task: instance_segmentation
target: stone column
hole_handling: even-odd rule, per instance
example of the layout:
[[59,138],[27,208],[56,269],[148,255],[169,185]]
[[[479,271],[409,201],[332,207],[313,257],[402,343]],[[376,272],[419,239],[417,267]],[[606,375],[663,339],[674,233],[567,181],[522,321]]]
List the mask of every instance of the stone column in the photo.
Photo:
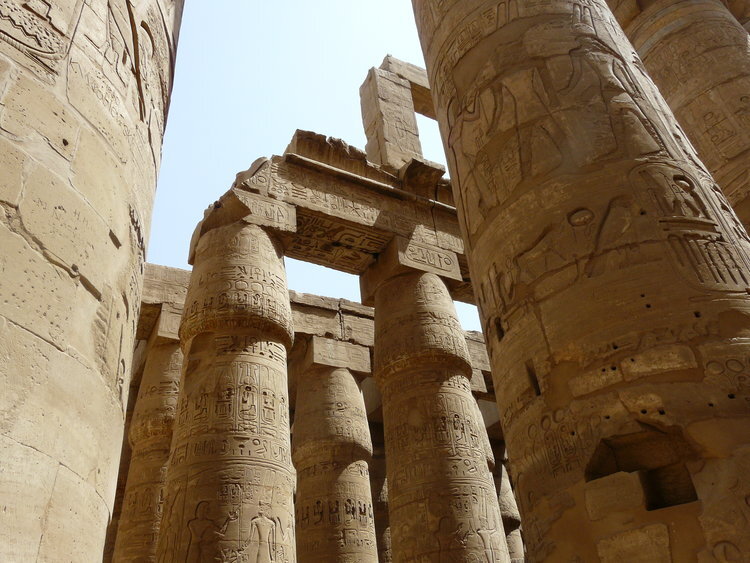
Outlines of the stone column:
[[0,447],[4,453],[0,462],[0,561],[68,560],[91,561],[101,558],[116,485],[133,346],[152,205],[171,84],[182,0],[99,0],[62,2],[3,0],[0,7],[0,280]]
[[367,347],[314,336],[310,340],[304,366],[297,366],[297,394],[292,448],[292,456],[298,477],[295,501],[298,562],[303,563],[322,563],[378,563],[372,498],[370,487],[369,464],[372,454],[372,446],[362,392],[353,372],[365,374],[370,372],[370,354]]
[[750,485],[743,477],[750,462],[750,426],[747,408],[750,343],[749,261],[747,235],[710,176],[703,170],[603,0],[547,0],[535,2],[480,0],[442,3],[414,0],[414,7],[466,243],[470,269],[491,357],[493,377],[530,560],[651,561],[739,560],[750,547],[750,519],[744,517]]
[[685,132],[746,228],[750,223],[750,52],[747,32],[720,0],[653,0],[633,18],[621,18],[624,29],[656,84]]
[[513,563],[523,563],[525,559],[523,540],[521,534],[521,522],[520,515],[506,466],[507,460],[502,456],[498,456],[500,450],[496,456],[496,463],[494,473],[496,490],[498,494],[499,505],[504,528],[506,536],[506,541],[510,558]]
[[[156,560],[176,563],[220,560],[275,561],[295,561],[293,498],[296,479],[291,460],[286,358],[293,336],[290,307],[282,251],[274,236],[274,228],[295,228],[294,208],[233,189],[210,209],[195,235],[192,256],[194,265],[179,336],[185,356]],[[273,228],[248,223],[265,219]]]
[[388,486],[386,474],[385,449],[383,442],[382,427],[377,426],[377,432],[373,431],[373,424],[370,425],[373,441],[373,456],[370,465],[370,477],[373,502],[373,510],[375,521],[375,530],[377,541],[378,563],[391,563],[393,559],[391,548],[390,528],[388,510]]
[[180,349],[177,331],[182,313],[162,304],[161,312],[150,341],[145,365],[129,430],[129,439],[132,452],[124,496],[122,512],[119,521],[113,558],[114,562],[156,561],[156,548],[163,507],[164,489],[172,436],[172,428],[175,416],[183,356]]
[[[409,258],[418,255],[410,242],[396,238],[379,257],[377,264],[366,273],[362,281],[364,299],[374,294],[375,310],[375,376],[381,391],[385,440],[392,553],[394,561],[508,561],[494,486],[488,467],[475,400],[470,391],[471,366],[463,332],[444,281],[437,274],[413,268]],[[430,253],[430,264],[457,264],[454,256],[439,250],[422,248]]]

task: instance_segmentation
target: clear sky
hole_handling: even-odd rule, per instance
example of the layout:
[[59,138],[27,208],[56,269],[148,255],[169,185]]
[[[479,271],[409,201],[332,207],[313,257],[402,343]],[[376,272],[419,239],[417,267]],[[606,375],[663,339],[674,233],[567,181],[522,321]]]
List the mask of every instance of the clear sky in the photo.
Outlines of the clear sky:
[[[157,193],[148,254],[149,262],[188,269],[186,261],[190,236],[204,209],[228,190],[237,172],[245,170],[257,157],[283,153],[296,128],[340,138],[359,149],[365,146],[358,91],[370,67],[379,66],[386,54],[424,66],[409,0],[380,0],[376,2],[359,2],[348,0],[275,0],[271,3],[245,0],[186,0],[178,51],[175,82],[163,150],[163,159]],[[358,278],[287,258],[289,288],[299,291],[360,301]],[[418,119],[425,158],[445,163],[435,121]],[[481,330],[474,307],[457,304],[464,329]]]

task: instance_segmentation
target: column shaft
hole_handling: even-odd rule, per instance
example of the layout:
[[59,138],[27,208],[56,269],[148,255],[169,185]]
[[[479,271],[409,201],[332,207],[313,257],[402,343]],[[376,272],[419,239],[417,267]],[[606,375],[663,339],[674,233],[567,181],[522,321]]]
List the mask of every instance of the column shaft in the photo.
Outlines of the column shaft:
[[138,319],[147,240],[172,80],[182,0],[95,0],[41,1],[3,0],[0,4],[0,300],[0,499],[0,561],[66,560],[91,562],[101,558],[115,494],[136,324]]
[[521,524],[520,515],[505,464],[502,460],[498,460],[495,469],[495,482],[503,524],[506,536],[506,541],[510,558],[513,563],[523,563],[525,558],[523,542],[520,529]]
[[391,563],[393,559],[391,547],[390,527],[388,509],[388,487],[386,473],[385,453],[383,445],[374,445],[374,453],[370,466],[371,488],[373,501],[378,557],[379,563]]
[[183,358],[178,341],[167,341],[153,345],[148,354],[129,431],[132,453],[113,557],[113,562],[156,562],[156,548],[161,520],[166,476]]
[[372,447],[362,393],[352,373],[346,368],[313,366],[298,378],[293,439],[293,458],[298,475],[298,488],[296,496],[297,538],[298,562],[303,563],[378,563],[369,469]]
[[750,88],[750,50],[748,46],[748,34],[720,0],[655,0],[624,28],[654,81],[705,164],[746,227],[750,224]]
[[290,435],[287,392],[286,355],[292,339],[291,314],[282,254],[276,242],[260,227],[239,222],[206,231],[198,240],[180,335],[185,357],[158,549],[158,561],[193,562],[220,560],[240,560],[253,562],[295,561],[293,499],[295,477],[290,457]]
[[535,2],[476,0],[442,3],[414,0],[415,12],[467,247],[469,264],[491,358],[495,388],[522,516],[529,560],[688,561],[737,556],[749,547],[748,520],[729,516],[747,510],[744,501],[750,490],[742,477],[750,457],[746,376],[750,341],[749,264],[746,233],[710,176],[705,173],[603,0],[548,0]]
[[471,372],[465,340],[451,298],[443,281],[434,274],[410,272],[384,281],[375,292],[375,372],[382,394],[392,549],[394,561],[428,560],[439,562],[474,560],[497,562],[508,561],[494,486],[489,470],[474,398],[471,394],[469,378]]

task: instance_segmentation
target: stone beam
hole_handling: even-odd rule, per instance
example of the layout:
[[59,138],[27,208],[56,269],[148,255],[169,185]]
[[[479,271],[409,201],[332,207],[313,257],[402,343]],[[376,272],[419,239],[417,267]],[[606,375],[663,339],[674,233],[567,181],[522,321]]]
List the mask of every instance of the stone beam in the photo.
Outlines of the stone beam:
[[462,278],[449,280],[448,287],[454,299],[470,303],[474,302],[462,240],[449,183],[441,179],[441,166],[421,161],[410,161],[398,176],[368,162],[364,153],[338,140],[298,130],[284,155],[256,161],[250,169],[239,174],[231,190],[220,200],[223,205],[234,205],[238,197],[251,200],[257,195],[271,198],[256,202],[256,213],[272,215],[280,211],[275,203],[295,206],[296,214],[296,230],[279,234],[287,256],[358,275],[362,274],[395,236],[407,238],[415,244],[425,244],[445,252],[456,253]]

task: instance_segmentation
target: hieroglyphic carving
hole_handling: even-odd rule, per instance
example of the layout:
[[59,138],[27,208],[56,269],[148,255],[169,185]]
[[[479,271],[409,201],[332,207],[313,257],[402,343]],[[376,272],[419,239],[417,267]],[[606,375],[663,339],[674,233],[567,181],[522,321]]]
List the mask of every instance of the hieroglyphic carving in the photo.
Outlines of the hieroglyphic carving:
[[[136,325],[138,321],[145,256],[164,120],[138,110],[141,103],[165,113],[171,88],[175,41],[182,0],[4,0],[0,2],[1,132],[4,157],[0,172],[3,200],[12,205],[13,213],[5,218],[11,229],[2,233],[0,264],[12,261],[19,265],[17,277],[5,272],[10,294],[1,313],[38,339],[40,346],[55,345],[55,354],[45,352],[46,368],[38,370],[38,379],[15,378],[19,387],[44,385],[48,393],[32,393],[20,407],[21,417],[39,426],[17,443],[33,457],[44,456],[44,467],[64,468],[66,486],[48,490],[41,480],[28,483],[29,495],[45,495],[47,505],[78,507],[71,511],[47,511],[44,521],[64,534],[50,534],[13,516],[0,525],[14,542],[0,541],[0,560],[58,559],[84,561],[100,559],[108,512],[112,518],[115,482],[129,392]],[[25,497],[7,499],[8,514],[25,514],[29,521],[42,522],[41,515],[29,510]],[[147,69],[161,67],[157,97],[138,90],[139,81],[154,81]],[[42,280],[33,264],[39,259],[57,273]],[[60,295],[66,295],[65,308],[75,313],[60,326]],[[154,30],[150,47],[145,47],[144,25]],[[25,291],[10,288],[33,288],[34,296],[21,304]],[[15,251],[14,239],[30,243],[26,249]],[[15,161],[27,171],[23,177],[14,174]],[[128,506],[148,507],[138,499]]]
[[70,0],[60,3],[52,3],[47,0],[33,0],[25,3],[15,0],[0,0],[0,39],[21,52],[34,64],[38,65],[46,73],[56,73],[60,64],[67,52],[75,25],[81,10],[82,0]]
[[[704,406],[688,403],[698,393],[731,395],[719,381],[727,366],[712,363],[714,383],[701,371],[699,345],[737,342],[732,357],[746,356],[750,275],[746,234],[696,155],[603,0],[555,0],[548,2],[505,2],[478,0],[443,5],[414,1],[438,118],[445,137],[455,196],[468,238],[467,255],[493,365],[493,377],[511,464],[515,473],[531,559],[597,560],[596,540],[580,539],[574,548],[564,532],[588,520],[577,487],[586,480],[586,467],[601,440],[641,421],[687,429],[697,420],[712,419],[697,439],[706,448],[723,431],[736,436],[735,426],[720,417],[737,415],[736,401]],[[677,560],[690,546],[717,541],[709,524],[703,524],[704,537],[687,525],[675,534],[684,540],[667,548]],[[627,540],[607,542],[606,558],[628,558]],[[596,533],[615,538],[625,530],[614,521]],[[717,484],[707,497],[725,498]],[[689,502],[677,510],[694,519]],[[649,388],[662,377],[671,387]],[[732,447],[748,442],[743,433]]]
[[274,561],[290,563],[295,561],[292,498],[295,482],[291,459],[286,374],[286,352],[291,343],[291,314],[280,248],[260,226],[239,222],[207,231],[198,241],[181,333],[186,358],[174,434],[167,485],[165,513],[158,548],[158,561],[203,561],[211,559],[259,562]]
[[750,192],[750,180],[747,171],[750,154],[750,136],[747,132],[749,109],[747,92],[750,85],[750,57],[747,52],[747,32],[720,1],[706,0],[686,4],[671,0],[661,0],[650,5],[630,21],[622,24],[659,89],[671,107],[704,161],[745,224],[750,220],[745,200]]
[[310,343],[309,355],[297,378],[297,396],[293,442],[293,460],[298,473],[298,488],[295,500],[297,528],[297,550],[299,562],[355,561],[377,562],[377,554],[373,508],[368,463],[373,452],[362,393],[351,371],[339,365],[347,363],[346,359],[363,351],[367,353],[366,364],[355,360],[353,365],[369,371],[369,354],[366,349],[351,344],[314,337]]
[[471,391],[467,347],[445,284],[435,274],[412,272],[386,279],[375,285],[376,325],[375,374],[382,393],[392,549],[394,560],[419,560],[450,561],[467,558],[490,562],[509,561],[494,485],[489,471],[485,444],[480,431],[481,418]]
[[156,343],[149,351],[129,431],[132,452],[123,504],[123,508],[119,523],[113,560],[118,562],[154,560],[163,507],[164,489],[172,435],[172,425],[175,418],[182,360],[179,342],[175,340]]

